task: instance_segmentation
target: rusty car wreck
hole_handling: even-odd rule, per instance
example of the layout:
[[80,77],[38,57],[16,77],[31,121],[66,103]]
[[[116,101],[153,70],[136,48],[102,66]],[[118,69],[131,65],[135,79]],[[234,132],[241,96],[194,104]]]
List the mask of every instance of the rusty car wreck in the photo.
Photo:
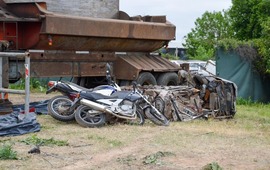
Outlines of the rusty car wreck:
[[[155,105],[166,117],[172,121],[187,121],[196,119],[201,118],[208,119],[206,118],[226,119],[233,118],[236,112],[236,108],[237,86],[232,82],[219,78],[215,76],[204,76],[197,74],[191,74],[186,71],[185,85],[177,86],[142,86],[140,87]],[[130,89],[130,87],[123,87],[123,89]]]

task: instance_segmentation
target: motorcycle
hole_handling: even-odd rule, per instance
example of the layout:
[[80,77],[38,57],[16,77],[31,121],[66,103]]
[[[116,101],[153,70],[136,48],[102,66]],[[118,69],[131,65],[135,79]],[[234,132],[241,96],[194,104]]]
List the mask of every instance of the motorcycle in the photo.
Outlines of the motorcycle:
[[116,92],[117,91],[121,91],[121,88],[113,81],[111,79],[109,66],[107,64],[107,75],[106,75],[109,85],[101,85],[96,87],[92,89],[88,89],[71,82],[63,81],[49,81],[47,86],[51,87],[46,91],[46,94],[56,91],[60,92],[63,95],[59,95],[54,97],[49,100],[48,105],[48,113],[54,118],[60,121],[71,121],[75,119],[74,110],[69,109],[71,108],[72,103],[76,97],[76,94],[83,91],[93,92],[109,96]]
[[77,107],[75,114],[75,118],[78,124],[85,127],[98,127],[103,126],[106,122],[106,114],[112,115],[118,118],[129,120],[138,120],[138,124],[144,124],[144,117],[143,113],[145,113],[145,116],[157,125],[161,125],[168,126],[169,122],[167,118],[157,110],[137,88],[134,83],[132,91],[118,91],[114,93],[110,96],[106,96],[95,92],[88,92],[84,91],[78,94],[77,98],[74,102],[72,107]]

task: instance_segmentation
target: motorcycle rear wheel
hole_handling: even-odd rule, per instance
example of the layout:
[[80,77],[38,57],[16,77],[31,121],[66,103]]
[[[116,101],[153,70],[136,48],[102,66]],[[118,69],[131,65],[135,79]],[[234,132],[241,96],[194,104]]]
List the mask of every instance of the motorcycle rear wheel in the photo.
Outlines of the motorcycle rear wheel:
[[154,124],[161,126],[167,126],[169,125],[169,121],[168,120],[163,114],[159,114],[154,111],[154,110],[149,107],[149,108],[146,109],[145,112],[146,117],[151,120]]
[[83,126],[84,127],[88,127],[92,128],[96,127],[100,127],[104,125],[106,121],[106,117],[105,113],[95,114],[97,115],[92,115],[88,112],[94,109],[87,106],[82,105],[78,107],[75,112],[75,119],[79,125]]
[[70,107],[73,101],[66,96],[60,95],[61,96],[56,96],[50,99],[48,103],[48,114],[50,115],[57,120],[65,122],[71,121],[75,119],[75,116],[74,111],[70,111],[68,110]]

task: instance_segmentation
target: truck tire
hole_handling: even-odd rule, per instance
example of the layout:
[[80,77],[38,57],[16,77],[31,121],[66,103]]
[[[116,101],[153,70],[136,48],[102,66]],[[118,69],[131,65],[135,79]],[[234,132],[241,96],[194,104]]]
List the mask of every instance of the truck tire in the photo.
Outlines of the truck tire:
[[149,72],[143,72],[141,73],[140,73],[137,79],[137,84],[139,84],[143,86],[144,85],[157,85],[157,83],[155,77]]
[[167,86],[174,86],[178,85],[178,76],[177,74],[173,72],[168,72],[170,73],[163,73],[158,77],[157,82],[158,85]]

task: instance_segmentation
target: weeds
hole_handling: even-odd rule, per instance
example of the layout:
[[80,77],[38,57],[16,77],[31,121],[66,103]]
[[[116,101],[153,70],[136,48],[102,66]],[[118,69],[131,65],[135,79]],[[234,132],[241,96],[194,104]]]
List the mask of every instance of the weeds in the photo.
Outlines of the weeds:
[[236,104],[239,105],[250,105],[254,103],[251,99],[252,98],[245,99],[240,97],[238,98],[237,99]]
[[[30,90],[36,92],[45,92],[47,88],[47,83],[44,81],[40,80],[36,78],[30,78]],[[25,79],[21,78],[23,79],[21,79],[16,83],[12,84],[11,83],[9,88],[14,89],[18,89],[20,90],[25,89]]]
[[117,147],[122,145],[122,142],[117,140],[107,140],[107,141],[111,147]]
[[147,165],[148,164],[160,164],[161,162],[160,163],[160,158],[168,156],[175,156],[175,154],[171,152],[162,152],[160,151],[154,154],[149,155],[143,158],[143,160],[144,158],[143,163]]
[[54,145],[59,146],[67,146],[69,145],[67,141],[59,140],[55,140],[54,138],[46,139],[38,138],[37,135],[33,135],[25,139],[20,141],[21,142],[22,142],[28,145],[46,146],[50,146]]
[[117,158],[117,162],[128,165],[128,166],[132,165],[133,162],[137,160],[136,157],[135,157],[132,155],[128,155],[127,157],[123,158]]
[[10,144],[3,144],[0,148],[0,160],[6,160],[10,159],[15,160],[19,159],[17,157],[17,152],[12,149],[12,145]]
[[213,163],[210,163],[203,167],[202,170],[222,170],[222,169],[219,165],[219,164],[215,162],[211,162]]

